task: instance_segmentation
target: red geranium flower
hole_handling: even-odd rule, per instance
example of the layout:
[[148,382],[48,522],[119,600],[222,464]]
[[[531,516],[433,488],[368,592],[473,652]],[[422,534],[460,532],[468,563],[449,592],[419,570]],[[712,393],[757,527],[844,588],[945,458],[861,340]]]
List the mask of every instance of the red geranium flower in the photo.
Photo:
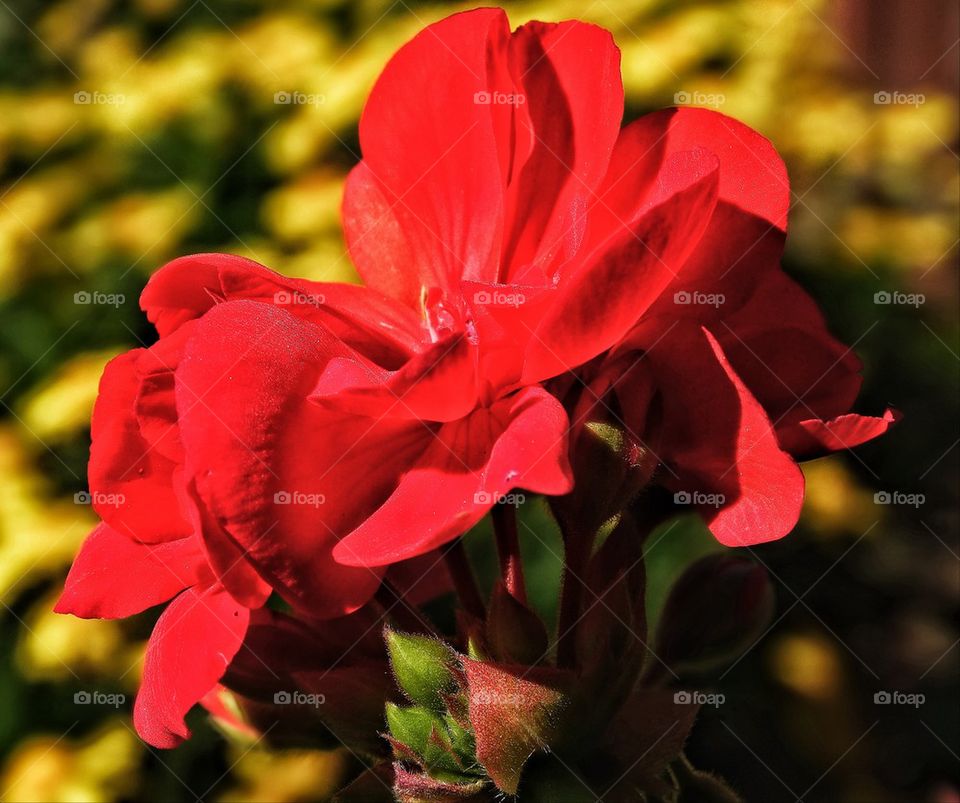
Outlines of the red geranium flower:
[[[620,131],[623,102],[618,50],[607,31],[580,22],[530,23],[511,33],[502,10],[484,9],[451,16],[423,31],[393,57],[371,93],[359,127],[364,160],[350,174],[344,202],[344,223],[350,251],[366,284],[418,311],[435,345],[426,363],[374,381],[339,370],[324,376],[321,393],[377,416],[409,415],[445,421],[434,443],[383,506],[336,546],[335,557],[349,565],[378,565],[437,546],[472,524],[487,505],[471,504],[470,492],[512,484],[546,491],[520,474],[483,486],[492,466],[481,459],[497,443],[477,421],[518,398],[538,393],[538,383],[564,374],[605,353],[621,370],[604,381],[615,390],[636,439],[655,428],[671,487],[723,495],[720,506],[702,508],[716,536],[727,544],[749,544],[781,537],[796,524],[804,485],[793,457],[860,443],[884,431],[894,419],[846,415],[860,385],[857,358],[830,336],[812,300],[779,269],[789,203],[787,172],[771,144],[749,128],[723,115],[698,109],[670,110],[644,117]],[[560,417],[539,394],[521,436],[545,451]],[[395,405],[395,393],[419,402]],[[653,409],[664,411],[654,424],[646,420]],[[540,463],[559,463],[552,449]],[[553,493],[559,493],[560,472],[554,471]]]
[[[135,715],[139,733],[154,745],[171,746],[187,735],[183,715],[218,682],[243,641],[251,616],[275,590],[303,618],[337,617],[359,609],[377,589],[387,565],[426,553],[465,532],[513,487],[562,496],[574,486],[568,458],[569,420],[563,405],[541,383],[579,382],[605,401],[615,397],[633,437],[655,439],[665,483],[678,490],[718,490],[724,502],[704,511],[716,536],[726,543],[754,543],[785,534],[796,523],[803,483],[793,457],[861,442],[884,430],[891,421],[845,415],[859,387],[855,357],[829,336],[813,303],[778,268],[789,196],[784,166],[764,138],[722,115],[694,110],[659,112],[620,130],[623,101],[618,52],[607,32],[583,23],[529,24],[510,34],[503,11],[487,9],[453,16],[425,30],[393,58],[371,94],[359,128],[364,157],[348,180],[343,212],[348,244],[367,288],[288,280],[238,256],[202,255],[174,261],[152,278],[140,302],[161,336],[156,345],[121,356],[107,368],[94,414],[89,486],[103,523],[83,545],[57,609],[83,616],[122,617],[172,599],[151,639]],[[724,298],[717,306],[682,302],[691,293]]]
[[[183,715],[218,682],[245,637],[251,610],[262,607],[274,589],[302,615],[312,618],[337,617],[363,606],[379,585],[385,569],[350,568],[333,562],[331,551],[338,534],[353,528],[382,502],[424,428],[419,422],[388,420],[377,422],[324,409],[306,399],[329,360],[349,355],[374,371],[408,363],[419,346],[419,325],[413,314],[363,288],[288,280],[248,260],[224,255],[200,255],[174,261],[154,275],[140,301],[161,335],[157,344],[116,357],[105,370],[93,416],[89,481],[93,505],[103,521],[85,542],[71,570],[56,610],[84,617],[121,618],[171,600],[150,638],[134,720],[141,737],[156,746],[171,747],[189,735]],[[373,443],[392,445],[374,464],[368,460]]]

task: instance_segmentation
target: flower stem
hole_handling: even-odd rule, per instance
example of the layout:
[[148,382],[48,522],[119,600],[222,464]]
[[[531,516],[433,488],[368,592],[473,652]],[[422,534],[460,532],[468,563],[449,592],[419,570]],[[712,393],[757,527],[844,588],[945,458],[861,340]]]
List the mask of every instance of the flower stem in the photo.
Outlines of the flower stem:
[[527,600],[519,541],[517,532],[516,511],[514,507],[498,502],[493,508],[491,513],[495,534],[502,579],[509,593],[520,602],[525,604]]
[[571,667],[576,663],[576,629],[579,619],[584,586],[583,576],[592,540],[573,530],[566,529],[565,534],[565,550],[558,625],[557,650],[557,666],[562,667]]
[[443,553],[444,560],[462,605],[469,614],[480,619],[484,619],[486,615],[485,606],[463,544],[462,538],[458,538],[449,544]]

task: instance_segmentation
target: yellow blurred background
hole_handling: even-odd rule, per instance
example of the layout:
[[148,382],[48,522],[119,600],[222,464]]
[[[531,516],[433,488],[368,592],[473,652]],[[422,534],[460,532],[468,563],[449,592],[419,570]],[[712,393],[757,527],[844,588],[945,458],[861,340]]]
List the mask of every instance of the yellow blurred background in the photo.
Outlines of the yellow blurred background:
[[[0,4],[0,498],[0,794],[4,800],[84,801],[157,799],[314,800],[327,798],[347,766],[339,753],[285,752],[223,739],[199,716],[195,741],[169,754],[146,749],[130,730],[129,709],[72,705],[77,690],[96,689],[133,696],[148,622],[87,622],[50,613],[72,555],[95,520],[83,497],[89,413],[105,361],[152,336],[135,302],[148,275],[169,258],[203,249],[240,252],[287,274],[325,280],[357,279],[343,246],[338,210],[343,178],[359,157],[355,127],[367,92],[391,53],[424,25],[470,5],[377,0],[287,0],[283,2],[188,0],[3,0]],[[955,705],[956,635],[945,612],[957,601],[956,565],[957,231],[957,8],[950,2],[751,0],[696,2],[545,0],[505,3],[512,22],[580,18],[610,28],[622,50],[629,117],[675,103],[705,104],[744,121],[769,136],[787,160],[795,193],[786,266],[821,299],[832,326],[866,358],[865,412],[893,403],[908,414],[900,430],[877,446],[808,465],[809,497],[803,531],[760,554],[777,576],[784,621],[726,681],[756,688],[779,746],[774,753],[749,723],[707,722],[698,764],[720,771],[758,800],[788,800],[827,771],[804,800],[949,800],[957,725],[931,711],[903,758],[902,723],[868,731],[862,746],[836,760],[876,718],[868,703],[877,684],[933,683]],[[878,508],[872,494],[886,488],[925,493],[923,510]],[[895,290],[924,296],[914,308],[877,305],[875,293]],[[844,561],[798,606],[790,606],[839,557]],[[875,771],[896,755],[909,769]]]

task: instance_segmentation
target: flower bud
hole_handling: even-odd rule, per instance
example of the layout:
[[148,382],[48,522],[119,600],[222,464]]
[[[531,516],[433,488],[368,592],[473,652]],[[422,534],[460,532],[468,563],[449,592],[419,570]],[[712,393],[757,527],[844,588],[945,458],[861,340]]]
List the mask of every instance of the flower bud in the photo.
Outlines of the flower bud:
[[411,702],[434,711],[441,711],[445,708],[444,695],[455,690],[457,685],[453,670],[456,660],[453,651],[440,641],[429,637],[406,634],[389,629],[384,630],[391,667],[398,685]]
[[657,656],[675,672],[703,672],[725,663],[753,644],[772,618],[775,603],[774,594],[765,569],[751,560],[726,553],[715,553],[699,559],[687,569],[671,589],[660,622],[657,644]]

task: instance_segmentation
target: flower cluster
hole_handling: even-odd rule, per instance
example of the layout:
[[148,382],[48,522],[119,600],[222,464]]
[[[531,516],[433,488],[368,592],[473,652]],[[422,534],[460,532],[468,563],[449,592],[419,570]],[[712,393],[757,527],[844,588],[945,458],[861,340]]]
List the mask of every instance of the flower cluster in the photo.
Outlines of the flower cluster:
[[[368,641],[385,588],[404,607],[438,594],[449,580],[433,571],[440,554],[513,492],[548,496],[567,539],[569,588],[606,565],[602,588],[620,581],[616,560],[588,563],[595,533],[612,516],[622,531],[647,493],[667,516],[679,506],[694,506],[721,544],[738,547],[780,538],[795,526],[804,495],[798,460],[861,443],[887,430],[896,414],[873,418],[848,413],[861,384],[856,356],[830,335],[813,301],[779,268],[791,195],[785,168],[769,141],[717,112],[691,108],[664,110],[621,127],[623,100],[618,51],[607,31],[580,22],[530,23],[511,32],[502,10],[485,9],[455,15],[425,29],[393,57],[373,89],[359,125],[363,158],[346,181],[343,230],[364,287],[292,280],[239,256],[204,254],[177,259],[154,274],[140,300],[160,339],[115,359],[105,371],[93,416],[89,482],[101,523],[84,543],[57,609],[85,617],[124,617],[167,602],[150,640],[134,716],[137,730],[151,744],[169,748],[188,736],[185,713],[225,684],[250,700],[300,691],[319,699],[342,657],[363,702],[370,738],[382,727],[387,655]],[[496,642],[526,615],[517,556],[508,554],[495,631]],[[451,668],[451,690],[496,682],[495,648]],[[515,792],[516,770],[487,759],[489,777]],[[469,754],[471,720],[450,707],[446,717],[461,731]],[[478,748],[490,723],[473,720]],[[417,787],[406,763],[396,777]],[[471,616],[484,616],[483,607],[463,600]],[[617,541],[643,536],[632,526]]]

